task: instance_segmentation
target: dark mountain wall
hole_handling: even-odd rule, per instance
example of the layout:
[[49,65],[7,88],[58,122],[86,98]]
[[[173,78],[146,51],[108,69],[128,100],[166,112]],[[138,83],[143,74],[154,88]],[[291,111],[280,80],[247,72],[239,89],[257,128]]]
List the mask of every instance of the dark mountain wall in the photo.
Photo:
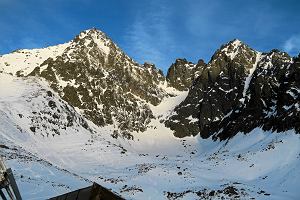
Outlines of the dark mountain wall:
[[166,79],[168,83],[168,86],[175,88],[178,90],[183,91],[188,91],[191,86],[193,82],[199,75],[206,65],[204,61],[203,60],[199,60],[197,64],[195,64],[191,62],[189,62],[185,59],[176,59],[175,63],[172,64],[168,70],[167,74]]
[[200,134],[202,138],[207,138],[214,134],[214,138],[226,139],[230,138],[239,132],[249,132],[257,127],[262,127],[266,130],[272,130],[283,131],[295,128],[299,132],[300,125],[299,110],[299,91],[299,58],[292,59],[285,53],[275,50],[268,53],[259,53],[237,40],[233,40],[227,44],[222,46],[213,56],[211,60],[194,82],[186,99],[179,105],[175,109],[166,122],[166,126],[170,127],[174,132],[174,136],[181,137]]

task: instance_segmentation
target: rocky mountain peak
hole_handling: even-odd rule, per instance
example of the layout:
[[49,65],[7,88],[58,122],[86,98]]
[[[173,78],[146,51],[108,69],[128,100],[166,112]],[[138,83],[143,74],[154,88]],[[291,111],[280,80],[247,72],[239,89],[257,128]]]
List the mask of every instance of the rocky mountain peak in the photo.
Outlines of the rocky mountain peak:
[[237,39],[234,39],[225,44],[222,45],[214,54],[211,59],[210,63],[221,62],[224,60],[230,62],[234,62],[242,64],[245,67],[250,69],[254,62],[255,63],[256,56],[258,52],[249,47],[248,45]]
[[77,35],[75,36],[74,41],[79,40],[92,39],[96,41],[96,40],[100,40],[104,41],[107,40],[111,40],[105,33],[95,28],[90,28],[92,29],[89,29],[82,31]]
[[204,66],[206,64],[204,60],[203,59],[199,59],[197,63],[197,65],[202,66]]
[[232,137],[240,131],[247,133],[257,127],[263,127],[267,130],[273,129],[283,131],[288,127],[294,127],[297,131],[300,125],[295,122],[299,120],[299,115],[296,114],[299,107],[296,102],[299,98],[299,81],[295,78],[297,73],[298,65],[288,54],[275,50],[265,53],[261,53],[254,50],[247,45],[238,40],[233,40],[222,46],[216,52],[209,63],[203,70],[198,78],[194,81],[187,97],[174,111],[166,122],[166,125],[176,132],[173,133],[179,137],[200,134],[204,139],[215,133],[215,138],[226,139]]
[[196,64],[193,63],[188,61],[184,58],[182,59],[179,58],[174,61],[176,62],[172,64],[168,70],[166,78],[170,87],[173,87],[181,91],[188,90],[191,86],[193,82],[199,75],[203,69],[206,65],[204,61],[202,60],[201,60]]
[[[101,31],[97,29],[93,28],[94,29],[90,29],[83,31],[73,39],[74,44],[75,43],[80,43],[78,44],[83,45],[86,47],[91,48],[94,46],[100,50],[104,55],[108,55],[110,51],[112,45],[116,46],[106,34]],[[120,51],[119,47],[118,50]]]
[[94,29],[90,29],[82,32],[71,41],[69,45],[59,57],[47,59],[30,74],[43,77],[51,83],[51,87],[59,93],[63,99],[73,106],[78,108],[89,120],[93,121],[96,125],[103,126],[111,124],[115,126],[117,132],[128,136],[127,131],[145,131],[147,126],[153,116],[148,104],[158,105],[164,97],[168,95],[159,85],[164,83],[165,79],[161,71],[157,69],[153,64],[145,63],[143,66],[135,62],[129,57],[110,39],[105,34],[98,30]]
[[[229,58],[230,56],[232,60],[233,58],[235,53],[238,53],[240,49],[244,49],[249,47],[248,46],[240,40],[238,39],[234,39],[232,40],[227,43],[222,45],[220,49],[221,51],[222,52],[226,52],[224,53],[229,54]],[[231,55],[232,54],[234,55]]]
[[80,32],[78,36],[81,38],[83,38],[87,35],[92,36],[96,35],[97,36],[107,37],[105,33],[100,30],[96,28],[89,28],[91,29],[84,30]]

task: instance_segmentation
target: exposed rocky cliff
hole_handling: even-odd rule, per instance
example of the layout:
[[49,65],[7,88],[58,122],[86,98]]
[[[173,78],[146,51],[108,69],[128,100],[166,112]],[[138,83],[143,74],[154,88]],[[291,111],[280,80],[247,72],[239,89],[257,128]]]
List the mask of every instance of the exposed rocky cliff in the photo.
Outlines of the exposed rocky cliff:
[[217,123],[212,125],[211,128],[207,128],[206,132],[219,132],[214,136],[221,139],[232,138],[238,131],[248,133],[256,127],[261,127],[265,130],[271,130],[280,132],[292,129],[294,129],[300,134],[300,77],[300,56],[292,59],[285,53],[276,50],[262,55],[261,61],[258,65],[256,70],[250,83],[245,102],[234,108],[228,117]]
[[280,131],[286,130],[294,128],[299,131],[299,78],[296,78],[299,73],[299,69],[298,58],[292,59],[285,53],[275,50],[268,53],[261,53],[252,49],[238,40],[233,40],[220,48],[213,56],[211,60],[194,82],[187,97],[174,111],[166,122],[166,125],[171,128],[176,136],[181,137],[200,134],[203,138],[207,138],[213,134],[215,138],[226,139],[231,137],[240,132],[248,132],[257,127],[262,127],[268,130],[272,129]]
[[195,64],[191,62],[189,62],[185,59],[176,59],[175,63],[172,64],[168,70],[166,78],[167,81],[169,86],[181,91],[188,91],[191,86],[193,82],[201,73],[203,69],[206,65],[204,61],[203,60],[199,60],[197,64]]
[[123,131],[122,135],[127,135],[132,131],[144,131],[153,116],[151,111],[147,103],[155,105],[159,104],[163,98],[168,94],[158,86],[164,83],[165,79],[161,71],[155,68],[154,64],[145,63],[144,65],[140,65],[132,60],[103,33],[95,29],[91,29],[81,33],[72,40],[70,44],[61,55],[54,58],[50,58],[34,69],[30,75],[37,75],[42,77],[49,81],[53,89],[59,92],[63,99],[82,111],[86,117],[92,121],[97,125],[102,126],[111,124]]

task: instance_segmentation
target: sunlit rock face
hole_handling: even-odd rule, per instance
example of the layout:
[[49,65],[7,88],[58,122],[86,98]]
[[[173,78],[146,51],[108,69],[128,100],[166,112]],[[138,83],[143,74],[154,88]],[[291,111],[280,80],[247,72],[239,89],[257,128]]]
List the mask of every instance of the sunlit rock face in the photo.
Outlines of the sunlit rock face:
[[54,58],[50,58],[45,61],[38,67],[34,69],[30,75],[37,75],[42,77],[49,81],[53,89],[59,92],[62,98],[75,107],[81,110],[86,117],[97,125],[102,126],[112,124],[118,129],[122,130],[124,135],[132,131],[144,131],[153,116],[148,104],[157,105],[167,94],[164,90],[159,88],[159,85],[164,83],[165,79],[161,71],[156,69],[154,65],[146,63],[144,65],[140,65],[132,60],[103,33],[95,29],[91,29],[81,33],[72,40],[69,45],[60,56]]

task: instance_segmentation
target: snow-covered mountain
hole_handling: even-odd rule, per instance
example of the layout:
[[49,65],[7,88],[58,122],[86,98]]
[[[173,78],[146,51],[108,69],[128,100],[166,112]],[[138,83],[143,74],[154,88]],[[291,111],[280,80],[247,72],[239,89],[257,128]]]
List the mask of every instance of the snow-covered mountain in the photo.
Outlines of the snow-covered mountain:
[[128,199],[298,199],[300,195],[298,190],[300,169],[300,111],[300,57],[292,58],[285,53],[275,50],[268,53],[262,53],[254,50],[239,40],[234,40],[221,46],[206,65],[203,60],[193,63],[183,59],[177,59],[170,67],[166,76],[152,64],[147,63],[140,65],[127,56],[107,35],[97,29],[91,29],[82,32],[68,43],[42,49],[19,50],[0,57],[0,155],[4,157],[13,169],[22,194],[25,199],[44,199],[97,182]]
[[[87,118],[99,126],[112,125],[116,127],[115,131],[116,135],[129,136],[131,131],[144,131],[153,116],[148,104],[158,105],[164,97],[168,95],[161,87],[164,83],[164,78],[162,72],[156,69],[154,65],[150,64],[139,65],[126,55],[103,33],[95,29],[82,32],[71,41],[66,44],[39,50],[28,51],[26,50],[20,50],[10,55],[4,55],[1,59],[1,63],[3,70],[18,76],[35,76],[42,77],[49,82],[52,89],[59,93],[59,95],[71,105],[77,108]],[[18,67],[18,62],[24,62],[27,63]],[[29,62],[34,62],[30,67]],[[11,58],[16,56],[16,60]]]
[[212,134],[216,138],[223,140],[230,138],[239,132],[249,132],[257,127],[262,127],[263,130],[284,131],[295,129],[299,134],[300,130],[300,109],[299,105],[300,101],[300,83],[299,79],[300,71],[300,57],[292,58],[286,53],[276,50],[266,53],[262,53],[254,50],[245,44],[238,40],[233,40],[221,47],[212,57],[209,63],[203,67],[199,72],[198,78],[194,81],[187,97],[180,105],[175,108],[174,112],[169,118],[166,123],[168,127],[175,131],[176,136],[181,137],[200,134],[203,138],[209,138]]

